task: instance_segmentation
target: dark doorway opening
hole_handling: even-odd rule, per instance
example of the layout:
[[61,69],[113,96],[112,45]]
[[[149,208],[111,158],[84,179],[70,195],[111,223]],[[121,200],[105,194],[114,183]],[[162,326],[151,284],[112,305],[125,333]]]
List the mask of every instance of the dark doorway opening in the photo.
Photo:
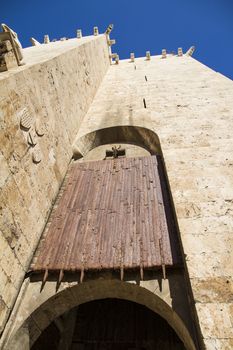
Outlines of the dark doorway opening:
[[41,335],[33,346],[32,350],[44,350],[48,349],[69,350],[153,350],[185,349],[183,344],[170,325],[160,316],[142,305],[129,301],[117,299],[104,299],[89,302],[81,305],[54,321]]

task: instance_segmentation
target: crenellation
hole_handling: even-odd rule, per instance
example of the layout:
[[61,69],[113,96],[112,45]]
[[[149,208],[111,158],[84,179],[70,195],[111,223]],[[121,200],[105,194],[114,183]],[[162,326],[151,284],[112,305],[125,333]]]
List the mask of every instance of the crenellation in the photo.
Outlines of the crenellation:
[[130,62],[134,62],[135,60],[135,54],[134,53],[130,53]]
[[166,49],[162,49],[162,57],[163,59],[167,57],[167,54]]
[[82,38],[82,30],[81,29],[77,29],[76,34],[76,35],[78,39]]
[[181,57],[183,56],[183,51],[181,47],[179,47],[178,50],[178,56]]
[[146,60],[150,60],[151,58],[150,51],[146,51]]
[[99,31],[97,26],[96,25],[93,29],[93,35],[95,36],[99,35]]
[[44,44],[49,44],[50,43],[50,39],[48,34],[47,34],[45,35],[44,36]]
[[116,54],[115,59],[115,64],[119,64],[119,56],[120,55]]

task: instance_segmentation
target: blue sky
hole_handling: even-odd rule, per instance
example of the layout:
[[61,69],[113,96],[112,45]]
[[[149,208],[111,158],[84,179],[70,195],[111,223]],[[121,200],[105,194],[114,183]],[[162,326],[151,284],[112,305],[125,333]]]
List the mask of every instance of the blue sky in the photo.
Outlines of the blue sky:
[[97,1],[91,0],[39,0],[3,0],[1,6],[0,21],[7,24],[17,32],[24,47],[31,45],[29,40],[31,36],[42,42],[44,34],[49,34],[50,38],[74,37],[77,28],[81,28],[84,35],[92,34],[94,26],[99,26],[100,33],[104,31],[109,23],[114,23],[114,30],[111,37],[117,39],[117,44],[113,47],[113,51],[118,53],[121,58],[127,58],[131,52],[135,52],[135,56],[144,56],[146,51],[150,50],[152,54],[160,54],[163,47],[170,51],[176,51],[178,47],[183,47],[184,52],[192,45],[196,46],[194,57],[215,70],[233,79],[233,0],[114,0],[101,0]]

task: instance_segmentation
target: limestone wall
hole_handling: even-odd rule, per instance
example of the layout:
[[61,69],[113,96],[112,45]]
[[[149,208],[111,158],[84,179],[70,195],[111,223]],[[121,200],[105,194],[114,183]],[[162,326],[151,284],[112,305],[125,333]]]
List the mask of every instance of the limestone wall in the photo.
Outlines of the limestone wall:
[[119,65],[111,66],[83,122],[78,134],[78,138],[96,129],[125,124],[144,126],[153,129],[159,136],[169,178],[189,273],[201,329],[207,349],[233,349],[232,302],[233,283],[232,279],[233,267],[232,243],[233,217],[233,138],[232,134],[233,124],[233,84],[231,80],[213,71],[190,57],[168,56],[165,60],[157,56],[148,61],[143,57],[130,64],[128,60],[120,61]]
[[97,37],[89,37],[33,47],[24,50],[25,65],[0,74],[0,224],[0,333],[9,314],[18,292],[52,205],[65,174],[72,155],[72,144],[81,122],[93,99],[99,85],[109,65],[108,50],[105,36],[101,35]]

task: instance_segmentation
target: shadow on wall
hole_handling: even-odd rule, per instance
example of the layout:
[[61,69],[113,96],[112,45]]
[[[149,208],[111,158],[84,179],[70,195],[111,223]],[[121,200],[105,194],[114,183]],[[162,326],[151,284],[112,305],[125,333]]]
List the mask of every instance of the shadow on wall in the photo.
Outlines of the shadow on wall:
[[75,140],[73,146],[73,158],[78,159],[86,155],[88,152],[97,147],[105,144],[124,143],[139,146],[149,151],[151,155],[157,154],[161,155],[161,149],[159,139],[156,133],[149,129],[138,126],[124,125],[122,126],[117,126],[99,129],[85,135]]

